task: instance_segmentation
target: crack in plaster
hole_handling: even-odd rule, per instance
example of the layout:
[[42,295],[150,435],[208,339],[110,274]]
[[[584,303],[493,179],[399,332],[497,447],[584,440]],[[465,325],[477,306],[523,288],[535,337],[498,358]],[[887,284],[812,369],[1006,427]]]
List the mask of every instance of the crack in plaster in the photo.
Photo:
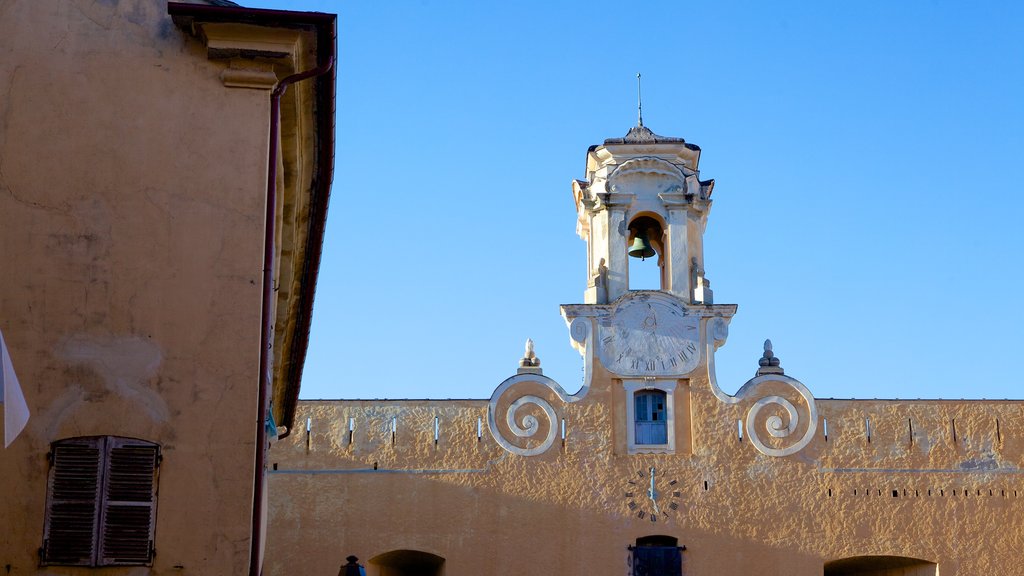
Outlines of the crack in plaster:
[[0,127],[0,141],[2,145],[0,149],[0,190],[4,191],[16,202],[27,207],[67,215],[70,211],[67,205],[61,207],[49,206],[41,203],[28,200],[20,196],[8,182],[3,170],[4,160],[8,155],[4,153],[8,145],[7,140],[8,128],[11,123],[12,110],[19,72],[23,66],[15,65],[8,77],[8,85],[4,99],[0,103],[3,107],[0,115],[4,119]]
[[[97,11],[96,5],[100,3],[96,0],[93,0],[87,3],[87,7],[83,7],[84,1],[72,2],[72,6],[84,17],[106,31],[110,31],[112,22],[116,14],[114,8],[107,8],[106,21],[101,21],[89,13]],[[104,4],[110,4],[110,2],[101,2]]]

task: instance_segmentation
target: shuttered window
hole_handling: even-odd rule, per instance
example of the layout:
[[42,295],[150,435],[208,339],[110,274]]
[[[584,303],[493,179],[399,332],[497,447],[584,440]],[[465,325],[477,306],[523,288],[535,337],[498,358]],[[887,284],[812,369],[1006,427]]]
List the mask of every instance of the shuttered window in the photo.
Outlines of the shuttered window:
[[158,445],[147,441],[117,437],[83,437],[57,441],[52,446],[42,560],[43,564],[92,566],[147,565],[152,563],[158,468],[160,457]]
[[632,554],[632,576],[682,576],[682,552],[686,546],[679,546],[676,538],[664,535],[652,535],[636,539],[636,546],[629,546],[628,548]]
[[666,393],[659,390],[644,390],[636,393],[634,397],[635,431],[635,443],[639,445],[662,445],[668,443],[668,435],[666,413]]
[[641,546],[633,549],[633,576],[680,576],[682,572],[681,562],[682,564],[681,549],[673,546],[669,547]]

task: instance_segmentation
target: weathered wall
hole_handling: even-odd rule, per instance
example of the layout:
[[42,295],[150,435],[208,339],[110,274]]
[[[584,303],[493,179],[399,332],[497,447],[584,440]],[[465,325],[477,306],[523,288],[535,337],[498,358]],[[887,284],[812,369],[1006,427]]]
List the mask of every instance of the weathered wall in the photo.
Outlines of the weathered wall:
[[26,0],[0,2],[0,266],[5,272],[0,298],[0,322],[32,413],[27,429],[9,449],[0,451],[0,517],[7,528],[0,539],[0,561],[13,574],[90,572],[68,568],[36,569],[41,542],[50,442],[66,437],[110,434],[148,439],[163,445],[153,569],[107,569],[105,573],[235,574],[247,566],[253,471],[253,419],[256,403],[268,102],[266,90],[225,89],[219,77],[222,65],[208,60],[203,46],[174,28],[164,3],[147,0],[93,1]]
[[[1024,475],[1020,474],[1024,413],[1020,402],[873,401],[817,400],[818,430],[806,448],[789,457],[761,455],[736,429],[755,399],[775,390],[770,385],[747,401],[727,405],[711,394],[706,376],[680,383],[691,394],[677,395],[677,413],[692,430],[692,447],[670,455],[626,455],[614,438],[622,432],[615,383],[598,365],[593,386],[584,401],[568,404],[549,398],[567,424],[566,441],[535,457],[516,456],[499,447],[487,429],[487,401],[311,401],[300,403],[297,421],[311,420],[309,440],[301,431],[275,448],[267,573],[332,573],[349,553],[360,557],[372,575],[379,573],[371,558],[393,550],[418,550],[445,557],[445,575],[582,574],[627,574],[627,546],[643,535],[665,534],[686,545],[684,574],[821,575],[825,562],[857,556],[904,556],[938,563],[941,575],[1019,574],[1017,552],[1024,547],[1024,534],[1017,520],[1024,505]],[[637,518],[638,511],[651,506],[643,497],[650,467],[657,468],[662,511],[671,513],[668,521]],[[434,443],[434,417],[439,418],[440,434]],[[871,441],[866,440],[865,419],[870,419]],[[398,418],[393,444],[391,418]],[[951,438],[954,418],[958,437]],[[349,442],[350,417],[355,425]]]

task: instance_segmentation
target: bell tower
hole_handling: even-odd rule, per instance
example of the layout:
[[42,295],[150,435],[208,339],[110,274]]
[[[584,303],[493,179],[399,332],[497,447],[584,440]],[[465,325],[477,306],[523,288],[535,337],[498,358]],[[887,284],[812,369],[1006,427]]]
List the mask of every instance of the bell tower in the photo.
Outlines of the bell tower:
[[713,180],[700,181],[698,169],[700,148],[681,139],[659,136],[641,124],[630,129],[625,137],[609,139],[588,149],[585,180],[574,180],[572,186],[578,215],[577,233],[587,244],[587,287],[583,297],[586,304],[608,304],[629,291],[630,258],[656,258],[660,274],[660,290],[673,294],[688,304],[712,304],[712,294],[703,271],[703,235],[711,205]]
[[[554,396],[566,403],[581,402],[593,387],[594,401],[605,403],[611,413],[610,431],[615,454],[690,454],[692,449],[691,396],[697,383],[713,382],[713,352],[725,342],[736,305],[714,304],[703,271],[703,236],[710,208],[713,180],[701,181],[698,175],[699,148],[680,139],[658,136],[640,122],[623,137],[610,139],[588,149],[585,179],[572,181],[578,233],[587,244],[587,284],[583,304],[562,304],[561,313],[568,327],[571,344],[583,357],[583,382],[578,392],[569,394],[553,381],[522,366],[533,363],[530,350],[516,375],[502,382],[491,397],[487,424],[503,447],[522,456],[543,452],[555,441],[554,423],[542,443],[530,445],[507,441],[502,429],[518,439],[534,436],[540,428],[537,417],[515,419],[515,411],[528,404],[537,405],[552,424],[559,419],[554,407],[537,393],[536,385],[549,388]],[[630,265],[642,259],[657,265],[657,283],[654,289],[630,283]]]

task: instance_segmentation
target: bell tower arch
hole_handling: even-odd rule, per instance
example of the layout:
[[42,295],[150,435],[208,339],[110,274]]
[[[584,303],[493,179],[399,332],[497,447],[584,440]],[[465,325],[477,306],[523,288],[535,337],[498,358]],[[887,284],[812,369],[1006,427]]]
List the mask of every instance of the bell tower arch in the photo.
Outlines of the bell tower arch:
[[703,271],[703,236],[711,204],[714,180],[700,181],[698,169],[700,148],[681,139],[660,136],[643,126],[637,126],[630,129],[625,137],[608,139],[601,145],[592,146],[587,153],[586,179],[573,181],[572,187],[577,210],[577,233],[587,244],[587,284],[583,301],[588,304],[610,303],[630,290],[628,258],[656,258],[660,272],[660,290],[674,294],[689,304],[712,304],[711,292]]

